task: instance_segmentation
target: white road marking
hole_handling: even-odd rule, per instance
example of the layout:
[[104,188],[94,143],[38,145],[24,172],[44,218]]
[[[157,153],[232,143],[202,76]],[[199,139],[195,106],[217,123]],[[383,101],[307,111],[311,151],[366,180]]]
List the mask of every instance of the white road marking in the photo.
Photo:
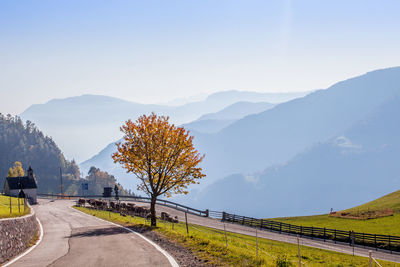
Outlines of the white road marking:
[[[179,265],[175,260],[169,253],[164,250],[158,245],[149,239],[137,232],[133,231],[133,230],[118,224],[102,219],[96,216],[93,217],[104,222],[117,226],[126,230],[139,236],[152,245],[167,258],[170,263],[172,267],[179,267]],[[73,208],[74,207],[69,207],[75,211],[81,212],[82,213],[88,216],[88,214],[81,211]]]

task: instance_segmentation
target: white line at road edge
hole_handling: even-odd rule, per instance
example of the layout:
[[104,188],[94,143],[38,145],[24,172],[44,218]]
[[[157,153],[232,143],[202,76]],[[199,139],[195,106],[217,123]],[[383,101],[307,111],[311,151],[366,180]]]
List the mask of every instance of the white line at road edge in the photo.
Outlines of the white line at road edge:
[[36,219],[39,225],[40,231],[40,235],[38,240],[35,245],[34,245],[26,251],[17,257],[13,259],[2,266],[4,267],[8,266],[12,264],[29,253],[36,247],[37,247],[42,240],[44,234],[43,232],[43,228],[41,223],[39,219],[36,216]]
[[[105,222],[122,228],[126,230],[139,236],[152,245],[166,257],[170,263],[172,267],[179,267],[179,265],[171,255],[160,247],[160,246],[155,243],[141,234],[121,225],[102,219],[96,216],[93,216],[97,219]],[[69,207],[74,210],[82,213],[88,216],[90,215],[72,207]]]

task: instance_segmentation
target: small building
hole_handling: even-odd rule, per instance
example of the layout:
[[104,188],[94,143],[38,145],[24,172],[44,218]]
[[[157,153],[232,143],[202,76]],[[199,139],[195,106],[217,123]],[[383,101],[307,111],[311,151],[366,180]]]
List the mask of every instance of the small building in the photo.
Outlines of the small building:
[[28,175],[23,177],[7,177],[5,181],[4,188],[4,193],[9,196],[17,197],[21,197],[25,196],[31,204],[36,204],[37,202],[37,183],[31,167],[29,167],[28,171]]

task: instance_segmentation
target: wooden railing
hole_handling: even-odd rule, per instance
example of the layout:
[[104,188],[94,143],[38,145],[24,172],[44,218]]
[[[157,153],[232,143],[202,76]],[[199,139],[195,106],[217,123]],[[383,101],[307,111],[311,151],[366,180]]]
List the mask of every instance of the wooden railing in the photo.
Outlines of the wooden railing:
[[[376,249],[382,249],[390,251],[400,251],[400,237],[398,236],[373,234],[325,228],[308,226],[302,226],[290,224],[264,219],[259,219],[222,212],[221,219],[223,221],[264,229],[281,233],[295,234],[301,236],[321,239],[325,241],[330,240],[337,242],[345,242],[351,245],[359,245],[368,247],[372,247]],[[209,212],[213,215],[213,210]]]

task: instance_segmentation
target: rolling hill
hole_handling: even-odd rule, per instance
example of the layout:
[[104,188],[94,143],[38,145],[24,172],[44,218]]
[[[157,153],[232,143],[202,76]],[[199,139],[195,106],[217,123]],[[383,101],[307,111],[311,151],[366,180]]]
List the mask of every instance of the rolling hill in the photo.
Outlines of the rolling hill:
[[274,220],[298,225],[324,227],[333,229],[350,230],[361,232],[400,236],[400,229],[397,227],[400,223],[400,190],[399,190],[364,204],[345,210],[347,212],[354,212],[378,210],[385,210],[389,209],[394,210],[394,215],[380,218],[364,220],[350,219],[344,219],[330,216],[327,214],[321,215],[294,217],[275,218]]

